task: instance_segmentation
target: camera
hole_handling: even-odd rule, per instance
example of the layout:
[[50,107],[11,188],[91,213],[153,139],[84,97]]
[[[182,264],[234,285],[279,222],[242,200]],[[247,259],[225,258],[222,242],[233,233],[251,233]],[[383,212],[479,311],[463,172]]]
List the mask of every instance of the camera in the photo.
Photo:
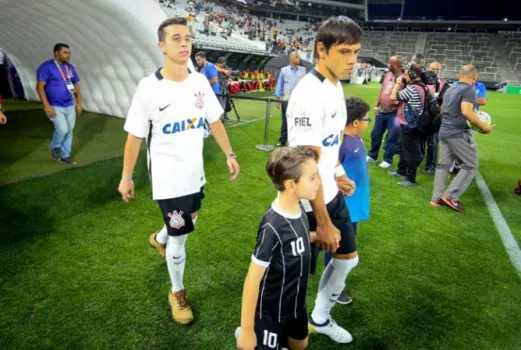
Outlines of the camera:
[[434,85],[438,84],[439,79],[437,74],[434,72],[425,70],[425,68],[423,68],[423,70],[420,76],[421,79],[424,84],[429,85]]

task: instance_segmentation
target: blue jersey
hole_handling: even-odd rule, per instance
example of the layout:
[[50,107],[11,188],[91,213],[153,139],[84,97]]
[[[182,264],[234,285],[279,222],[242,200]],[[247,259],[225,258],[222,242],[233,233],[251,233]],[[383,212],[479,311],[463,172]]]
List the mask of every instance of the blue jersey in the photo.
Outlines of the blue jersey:
[[366,150],[362,140],[359,136],[352,136],[345,134],[339,152],[339,160],[349,178],[354,181],[356,185],[356,189],[351,196],[345,196],[345,201],[349,211],[352,222],[357,222],[367,220],[369,216],[370,199],[369,194],[369,175],[366,157]]
[[[487,98],[487,94],[485,85],[482,83],[477,81],[474,88],[475,89],[476,97],[477,98]],[[474,111],[479,111],[479,105],[475,104],[474,107]],[[460,83],[457,81],[452,84],[452,86],[458,85],[456,84]]]
[[[476,98],[487,98],[487,94],[485,85],[484,84],[480,82],[476,82],[475,86]],[[474,110],[477,111],[479,110],[479,105],[476,104],[474,107]]]

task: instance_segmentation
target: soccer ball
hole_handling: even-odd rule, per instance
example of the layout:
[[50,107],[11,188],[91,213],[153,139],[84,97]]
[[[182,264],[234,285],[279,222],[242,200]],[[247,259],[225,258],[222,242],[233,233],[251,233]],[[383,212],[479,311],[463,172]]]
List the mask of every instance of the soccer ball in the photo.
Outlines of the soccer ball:
[[[491,117],[487,112],[482,111],[478,111],[477,113],[478,117],[481,121],[481,122],[487,126],[491,125],[492,122]],[[480,129],[467,120],[467,125],[472,129],[478,131],[480,131]]]

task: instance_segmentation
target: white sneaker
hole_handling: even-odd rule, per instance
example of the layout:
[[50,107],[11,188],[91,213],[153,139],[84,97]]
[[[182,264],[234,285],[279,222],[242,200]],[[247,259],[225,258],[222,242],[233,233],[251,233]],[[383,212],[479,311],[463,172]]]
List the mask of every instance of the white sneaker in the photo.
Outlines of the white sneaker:
[[325,325],[321,326],[316,325],[311,322],[308,323],[308,329],[310,333],[314,333],[323,334],[328,336],[335,342],[344,344],[351,343],[353,339],[352,335],[348,331],[337,325],[335,321],[330,317],[329,321]]
[[366,161],[369,163],[376,163],[377,161],[369,156],[366,156]]
[[383,169],[387,169],[391,167],[391,164],[385,161],[382,161],[379,165],[379,167]]

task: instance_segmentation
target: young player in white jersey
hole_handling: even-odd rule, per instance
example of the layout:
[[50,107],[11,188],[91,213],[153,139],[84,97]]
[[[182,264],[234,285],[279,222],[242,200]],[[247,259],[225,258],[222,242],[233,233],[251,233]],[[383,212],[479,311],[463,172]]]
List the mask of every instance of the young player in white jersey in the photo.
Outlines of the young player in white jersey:
[[266,170],[279,194],[262,218],[257,234],[257,240],[244,286],[242,301],[241,326],[236,332],[238,350],[257,350],[280,349],[282,344],[292,350],[303,349],[307,347],[308,328],[306,298],[311,256],[309,224],[305,213],[299,202],[300,199],[313,200],[316,196],[320,183],[317,166],[318,153],[313,150],[303,147],[286,147],[276,149],[267,161]]
[[331,318],[330,311],[344,288],[347,275],[358,264],[355,236],[349,214],[342,193],[349,194],[354,191],[355,185],[346,175],[338,160],[339,150],[343,136],[347,118],[347,114],[343,90],[340,80],[347,78],[352,72],[357,61],[362,31],[356,23],[347,17],[340,16],[331,18],[323,22],[319,28],[315,42],[315,56],[318,64],[308,75],[301,80],[294,90],[290,99],[287,112],[289,141],[289,146],[309,146],[320,155],[318,167],[322,185],[315,200],[303,203],[308,215],[311,231],[316,231],[315,245],[332,253],[333,258],[322,275],[314,309],[309,318],[309,325],[312,332],[327,335],[337,343],[348,343],[353,340],[350,333],[336,324]]
[[204,172],[203,157],[204,123],[208,121],[215,139],[226,156],[226,161],[234,181],[239,174],[239,167],[220,118],[223,111],[206,78],[201,74],[189,69],[187,65],[192,47],[191,39],[185,18],[176,17],[165,20],[158,28],[159,48],[165,57],[164,67],[140,81],[127,116],[124,128],[128,133],[124,154],[123,175],[118,189],[126,203],[134,196],[134,185],[132,175],[138,156],[142,139],[147,138],[148,169],[152,188],[153,199],[157,201],[161,210],[165,224],[160,232],[151,236],[148,240],[166,259],[172,285],[169,296],[173,317],[179,324],[190,324],[193,320],[193,314],[188,301],[183,283],[186,253],[185,246],[187,234],[193,231],[204,194],[203,187],[206,181]]

